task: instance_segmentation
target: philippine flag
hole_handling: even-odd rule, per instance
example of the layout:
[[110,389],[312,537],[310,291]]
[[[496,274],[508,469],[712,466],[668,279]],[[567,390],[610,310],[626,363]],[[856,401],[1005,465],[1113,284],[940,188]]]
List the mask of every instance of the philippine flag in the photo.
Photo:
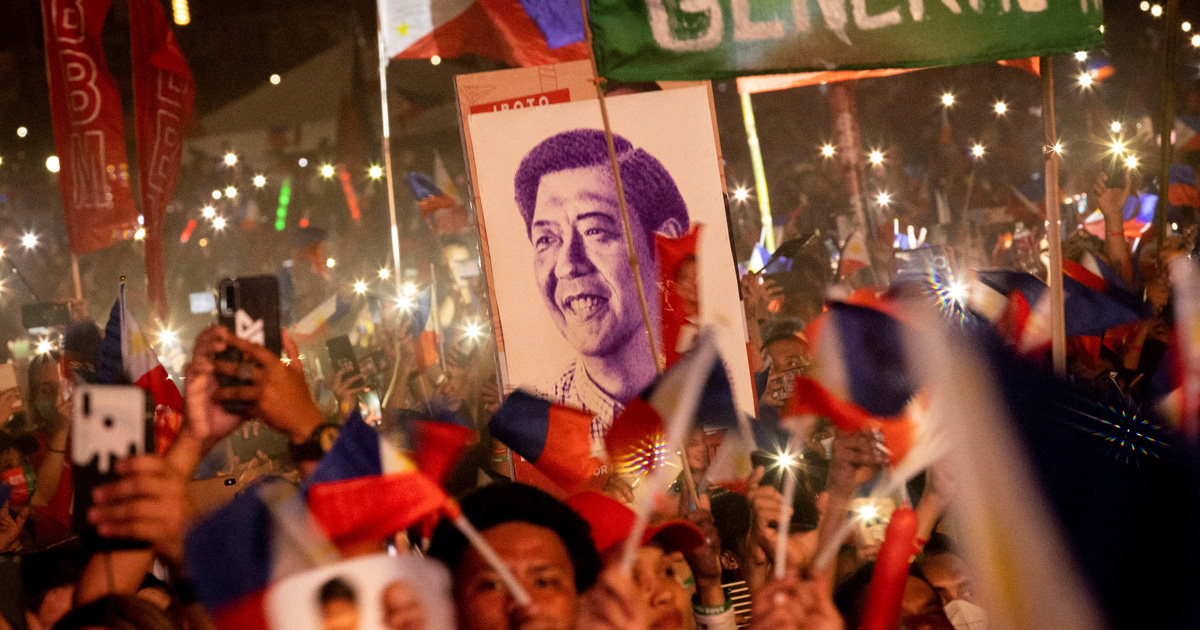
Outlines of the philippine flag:
[[216,627],[222,630],[255,630],[267,627],[263,603],[267,589],[271,583],[298,572],[337,561],[341,556],[315,525],[304,504],[303,495],[287,482],[277,478],[253,486],[226,505],[202,518],[185,537],[184,556],[197,599],[212,614]]
[[510,394],[488,423],[489,433],[530,463],[548,479],[568,494],[579,491],[605,463],[592,456],[591,422],[593,418],[592,414],[544,400],[520,389]]
[[420,471],[414,462],[355,415],[347,421],[334,445],[305,483],[308,505],[317,527],[341,549],[353,548],[363,543],[383,540],[420,522],[449,512],[453,509],[449,498],[440,486]]
[[104,384],[133,384],[150,393],[155,405],[155,451],[161,454],[172,444],[181,427],[183,405],[179,391],[158,359],[156,352],[124,305],[124,285],[121,285],[120,297],[114,304],[105,332],[97,374],[98,382]]
[[466,54],[476,54],[503,61],[513,66],[535,66],[588,58],[582,13],[576,0],[378,0],[380,21],[385,53],[388,58],[425,59],[434,57],[451,58]]

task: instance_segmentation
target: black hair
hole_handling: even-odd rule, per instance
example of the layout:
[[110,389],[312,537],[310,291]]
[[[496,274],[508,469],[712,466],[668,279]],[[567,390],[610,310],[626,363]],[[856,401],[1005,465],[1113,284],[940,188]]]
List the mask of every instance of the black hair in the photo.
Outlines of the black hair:
[[319,589],[318,598],[321,605],[324,605],[334,601],[348,601],[352,603],[356,603],[357,597],[353,588],[345,581],[341,577],[336,577],[324,583]]
[[953,540],[948,536],[939,532],[935,532],[930,535],[928,542],[925,545],[923,550],[924,556],[931,556],[943,554],[958,554],[956,546]]
[[717,494],[713,494],[711,498],[711,510],[723,549],[739,554],[743,552],[741,545],[746,540],[750,533],[752,525],[752,514],[749,500],[744,495],[734,492],[724,492]]
[[[673,178],[660,161],[641,148],[636,148],[626,138],[613,134],[613,140],[623,186],[630,212],[638,216],[649,243],[653,243],[652,234],[670,219],[675,219],[683,232],[689,228],[689,216],[686,204]],[[581,128],[562,132],[543,140],[523,158],[515,177],[514,184],[517,205],[527,227],[527,237],[530,233],[541,180],[545,175],[574,169],[609,165],[610,161],[605,134],[602,130]]]
[[805,327],[804,323],[798,319],[789,317],[777,319],[768,324],[762,334],[762,345],[761,350],[764,350],[772,344],[781,341],[790,340],[794,340],[800,337]]
[[868,592],[875,564],[873,562],[862,565],[834,588],[833,599],[836,607],[844,620],[846,628],[858,628],[862,621],[861,617],[866,605]]
[[[548,528],[556,534],[564,545],[572,562],[577,593],[583,593],[594,583],[601,568],[601,560],[592,540],[590,526],[585,520],[567,506],[543,491],[521,483],[499,482],[477,489],[464,497],[460,504],[463,514],[481,532],[505,523],[521,522]],[[434,533],[429,550],[429,555],[443,562],[456,574],[469,543],[450,522],[443,520]]]
[[132,595],[109,595],[75,608],[62,617],[53,627],[54,630],[78,630],[99,627],[115,630],[174,630],[175,625],[165,612],[150,602]]

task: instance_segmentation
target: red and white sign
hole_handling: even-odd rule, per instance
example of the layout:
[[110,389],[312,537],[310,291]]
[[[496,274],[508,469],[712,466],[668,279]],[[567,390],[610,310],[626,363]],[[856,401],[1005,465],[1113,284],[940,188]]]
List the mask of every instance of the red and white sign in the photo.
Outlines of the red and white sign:
[[569,89],[561,89],[553,91],[472,106],[469,111],[472,114],[521,109],[567,102],[571,101]]
[[74,254],[85,254],[111,245],[137,227],[137,211],[131,195],[127,161],[125,156],[121,106],[118,91],[106,64],[101,45],[101,30],[112,0],[41,0],[52,113],[60,172],[60,187],[71,249]]

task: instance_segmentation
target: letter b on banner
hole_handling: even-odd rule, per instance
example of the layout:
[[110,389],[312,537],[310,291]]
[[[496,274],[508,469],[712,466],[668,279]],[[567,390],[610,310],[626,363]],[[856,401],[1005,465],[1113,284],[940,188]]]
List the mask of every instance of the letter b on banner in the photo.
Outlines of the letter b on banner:
[[96,83],[98,77],[97,66],[94,60],[87,54],[73,50],[61,50],[60,54],[63,60],[64,76],[67,85],[71,124],[76,126],[87,125],[95,121],[100,112],[102,104],[101,94]]

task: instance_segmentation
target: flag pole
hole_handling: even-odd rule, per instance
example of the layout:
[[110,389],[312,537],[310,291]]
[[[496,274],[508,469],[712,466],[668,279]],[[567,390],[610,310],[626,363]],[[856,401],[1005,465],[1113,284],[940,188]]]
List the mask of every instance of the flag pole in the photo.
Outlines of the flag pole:
[[78,259],[76,255],[72,253],[71,256],[71,266],[75,298],[77,300],[82,300],[83,296]]
[[[714,362],[719,358],[715,337],[711,329],[704,329],[688,360],[696,363],[686,375],[679,392],[679,402],[670,417],[665,419],[664,438],[665,452],[669,453],[680,448],[684,441],[688,429],[695,415]],[[674,476],[670,474],[671,470],[665,463],[650,473],[649,487],[637,497],[633,506],[635,517],[634,523],[625,541],[621,565],[626,575],[631,575],[647,524],[653,501],[666,490]]]
[[741,104],[754,178],[762,225],[761,241],[766,249],[773,253],[775,249],[773,219],[770,208],[766,177],[750,92],[740,93]]
[[1050,262],[1048,276],[1050,290],[1052,361],[1055,372],[1060,375],[1065,375],[1066,365],[1064,295],[1064,283],[1062,265],[1061,215],[1059,202],[1058,171],[1059,152],[1054,148],[1058,145],[1054,106],[1054,85],[1052,56],[1042,56],[1040,62],[1042,85],[1042,103],[1044,130],[1045,177],[1045,208],[1047,223],[1047,234]]
[[390,121],[386,73],[389,60],[386,54],[383,27],[382,8],[377,5],[377,14],[378,26],[377,33],[379,60],[379,75],[382,123],[382,146],[390,223],[393,265],[397,296],[402,295],[403,276],[401,265],[398,227],[392,163],[390,148]]
[[1165,12],[1164,29],[1164,60],[1162,86],[1163,96],[1160,125],[1160,155],[1159,192],[1153,222],[1160,269],[1165,264],[1162,249],[1166,236],[1168,219],[1170,167],[1173,155],[1172,139],[1174,122],[1176,61],[1178,53],[1176,46],[1177,36],[1180,31],[1178,11],[1179,7],[1179,0],[1168,0]]
[[661,375],[664,370],[664,356],[659,352],[640,271],[639,259],[636,252],[625,194],[603,87],[598,71],[593,42],[593,35],[588,17],[587,0],[580,0],[589,58],[603,122],[605,137],[612,170],[627,248],[645,328],[656,370]]

